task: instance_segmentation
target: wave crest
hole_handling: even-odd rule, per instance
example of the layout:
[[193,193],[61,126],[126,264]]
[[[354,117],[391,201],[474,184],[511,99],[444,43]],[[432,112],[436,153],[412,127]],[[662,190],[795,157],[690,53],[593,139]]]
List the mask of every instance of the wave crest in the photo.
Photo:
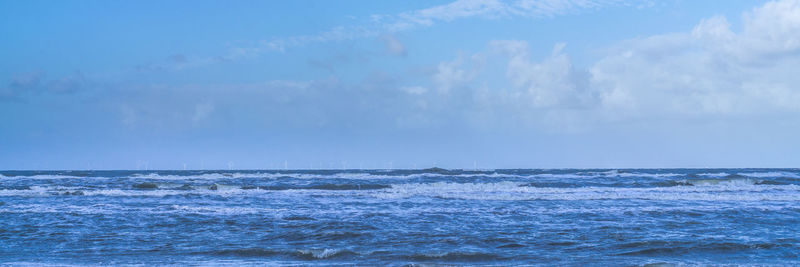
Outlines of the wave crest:
[[300,250],[296,251],[301,258],[310,259],[326,259],[330,258],[351,255],[356,254],[348,250],[332,249],[327,248],[323,249],[314,249]]

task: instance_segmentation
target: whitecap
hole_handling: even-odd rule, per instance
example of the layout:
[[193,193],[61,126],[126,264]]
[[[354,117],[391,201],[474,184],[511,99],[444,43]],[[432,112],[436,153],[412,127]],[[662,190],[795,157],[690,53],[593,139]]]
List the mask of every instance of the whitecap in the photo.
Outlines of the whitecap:
[[720,173],[703,173],[697,174],[698,176],[711,177],[719,178],[720,177],[725,177],[731,174],[723,172],[718,172]]
[[697,186],[735,186],[740,185],[744,186],[749,185],[754,185],[760,182],[759,180],[756,180],[744,178],[736,178],[734,179],[704,179],[684,180],[680,181],[680,182]]
[[323,249],[319,249],[299,250],[298,252],[303,255],[307,255],[317,259],[323,259],[331,257],[336,255],[342,252],[341,250],[337,249],[332,249],[327,248]]
[[519,183],[508,182],[490,183],[458,183],[438,182],[434,183],[397,184],[388,189],[374,191],[366,193],[378,198],[401,198],[428,197],[450,199],[481,200],[590,200],[623,199],[674,200],[721,201],[800,201],[800,186],[794,185],[754,185],[747,183],[720,183],[703,186],[686,186],[639,188],[597,187],[565,188],[539,187],[529,187]]
[[0,175],[0,179],[7,179],[11,180],[12,179],[16,180],[29,179],[107,179],[107,177],[96,177],[74,176],[67,175],[49,174],[39,174],[37,175],[31,175],[25,176],[21,175],[17,176],[6,176]]
[[800,178],[800,175],[796,174],[797,173],[785,172],[751,172],[747,173],[739,173],[739,175],[748,176],[748,177],[765,178],[776,178],[785,177],[796,178]]

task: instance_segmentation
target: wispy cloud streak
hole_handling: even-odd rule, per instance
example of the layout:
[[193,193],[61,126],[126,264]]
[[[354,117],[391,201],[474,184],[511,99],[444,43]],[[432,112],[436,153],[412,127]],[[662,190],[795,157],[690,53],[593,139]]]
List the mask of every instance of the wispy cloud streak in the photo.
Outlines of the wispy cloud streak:
[[631,2],[646,3],[646,1],[598,0],[551,0],[537,1],[527,0],[508,2],[497,0],[458,0],[447,4],[395,14],[372,14],[368,23],[360,25],[348,26],[338,26],[326,31],[317,34],[292,36],[259,41],[258,45],[250,47],[238,47],[233,49],[228,57],[233,58],[253,55],[267,51],[283,51],[290,48],[313,43],[331,42],[374,37],[422,27],[428,27],[439,23],[456,21],[462,19],[478,18],[489,19],[518,17],[535,18],[543,18],[584,12],[610,6],[630,5]]

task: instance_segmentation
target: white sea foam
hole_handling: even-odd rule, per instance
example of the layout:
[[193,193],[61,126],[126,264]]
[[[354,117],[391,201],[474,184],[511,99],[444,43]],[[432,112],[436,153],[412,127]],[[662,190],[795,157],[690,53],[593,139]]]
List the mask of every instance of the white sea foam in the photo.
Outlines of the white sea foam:
[[631,172],[621,172],[617,170],[609,170],[611,171],[602,172],[602,175],[606,177],[642,177],[655,178],[672,177],[681,176],[681,174],[671,173],[653,173]]
[[755,185],[744,183],[720,183],[701,186],[686,186],[639,188],[597,187],[567,188],[548,188],[523,186],[519,183],[508,182],[492,183],[455,183],[439,182],[423,184],[402,184],[394,185],[390,188],[367,193],[379,198],[391,198],[431,197],[449,199],[484,200],[590,200],[623,199],[676,200],[721,201],[800,201],[800,186],[794,185]]
[[240,195],[267,195],[274,191],[254,189],[250,190],[237,189],[215,190],[202,189],[194,190],[135,190],[113,189],[106,189],[104,190],[91,190],[83,191],[86,196],[100,196],[123,197],[135,197],[139,196],[146,197],[159,197],[183,195],[197,194],[204,195],[227,196]]
[[542,174],[536,174],[525,177],[532,178],[558,178],[571,179],[592,178],[599,177],[599,175],[593,174],[595,175],[591,175],[569,174],[555,174],[546,173]]
[[239,189],[225,190],[138,190],[116,189],[89,189],[77,187],[65,187],[57,186],[53,187],[41,186],[33,186],[29,189],[6,189],[0,190],[0,196],[20,196],[33,197],[56,196],[70,195],[77,196],[97,196],[130,197],[140,196],[153,197],[161,197],[175,195],[199,194],[218,195],[228,195],[248,193],[248,191],[257,191],[255,190],[243,190]]
[[699,176],[710,177],[719,178],[724,177],[730,175],[729,173],[721,172],[717,173],[702,173],[698,174]]
[[2,189],[4,190],[0,190],[0,196],[30,196],[45,195],[46,192],[39,192],[32,190],[25,189],[21,190],[17,189]]
[[67,213],[90,214],[116,214],[138,210],[136,208],[132,208],[116,205],[105,204],[83,205],[70,205],[47,203],[49,204],[24,204],[6,205],[0,206],[0,213],[60,213],[58,214]]
[[[62,196],[68,192],[71,197],[94,196],[125,197],[159,197],[183,195],[241,196],[263,198],[285,198],[323,196],[330,197],[349,197],[386,199],[428,197],[451,199],[484,200],[589,200],[612,199],[690,200],[725,201],[800,201],[800,185],[756,185],[753,179],[740,179],[720,180],[708,179],[706,180],[686,180],[691,186],[651,187],[644,188],[606,187],[584,187],[572,188],[550,187],[532,187],[519,182],[473,183],[442,182],[426,183],[393,184],[388,188],[372,190],[336,190],[294,189],[286,190],[242,189],[234,187],[222,187],[217,190],[202,189],[190,190],[159,189],[151,190],[111,189],[89,189],[77,187],[49,186],[33,186],[29,189],[14,189],[0,190],[0,196],[18,196],[41,197]],[[75,195],[78,190],[80,195]]]
[[557,173],[555,174],[551,173],[535,174],[526,176],[524,177],[539,178],[563,178],[570,179],[574,178],[578,179],[583,178],[601,178],[624,177],[654,178],[675,177],[680,176],[683,174],[671,173],[655,173],[633,172],[621,172],[618,170],[608,170],[610,171],[594,172],[563,173],[559,174]]
[[275,179],[280,178],[309,179],[336,178],[353,179],[390,178],[393,176],[375,175],[371,175],[367,173],[347,173],[325,174],[293,173],[279,173],[211,173],[188,175],[172,175],[152,173],[146,174],[139,174],[128,177],[133,178],[159,180],[213,180],[224,179],[247,178]]
[[215,173],[193,174],[173,175],[153,173],[143,174],[134,174],[127,178],[151,179],[158,180],[178,180],[197,179],[201,180],[212,179],[241,178],[254,177],[261,177],[266,174],[256,173],[240,173]]
[[211,180],[217,179],[246,178],[276,179],[281,178],[304,179],[340,179],[361,180],[384,179],[407,179],[426,178],[441,177],[464,178],[486,177],[489,178],[508,178],[537,177],[537,175],[521,175],[494,173],[470,173],[447,175],[449,174],[431,173],[397,174],[377,174],[362,172],[344,172],[327,174],[309,173],[293,173],[289,172],[283,173],[212,173],[193,175],[161,175],[156,173],[152,173],[143,175],[134,175],[129,178],[176,180],[206,179]]
[[320,259],[328,258],[336,255],[340,253],[341,251],[342,250],[325,248],[326,249],[319,249],[299,250],[298,252],[305,255],[309,255],[315,258]]
[[[579,179],[605,177],[636,177],[655,178],[680,176],[682,174],[666,173],[622,172],[614,170],[600,172],[558,173],[515,174],[491,172],[449,174],[443,173],[416,173],[406,174],[386,172],[377,174],[364,172],[344,172],[325,174],[316,173],[270,172],[244,173],[240,172],[220,172],[196,174],[183,173],[179,174],[160,174],[155,172],[143,174],[136,174],[118,178],[160,180],[211,180],[244,178],[271,179],[287,178],[294,179],[342,179],[361,180],[384,179],[399,179],[438,178],[452,178],[456,179],[463,178],[550,178]],[[40,174],[27,176],[4,176],[0,175],[0,179],[108,179],[111,177],[85,176],[75,176],[59,174]]]
[[795,173],[787,172],[750,172],[748,173],[739,173],[739,175],[748,176],[748,177],[765,178],[776,178],[783,177],[800,178],[800,175],[799,175]]
[[261,214],[271,214],[279,212],[285,212],[290,210],[283,208],[273,208],[251,207],[227,206],[197,206],[177,205],[173,205],[167,210],[159,210],[154,213],[191,213],[204,214],[227,215]]
[[107,177],[93,177],[75,176],[65,175],[45,174],[38,174],[40,175],[18,176],[6,176],[0,175],[0,179],[7,180],[31,179],[38,179],[36,180],[45,179],[107,179]]
[[73,192],[82,190],[80,187],[52,186],[32,186],[28,189],[4,189],[0,190],[0,196],[49,196],[55,194],[62,194],[68,192]]
[[[793,211],[800,211],[800,205],[795,202],[774,202],[770,203],[736,201],[738,202],[709,202],[690,205],[679,205],[671,206],[660,203],[640,203],[636,205],[625,205],[624,201],[615,205],[582,205],[572,206],[562,205],[554,207],[533,206],[508,206],[498,209],[497,206],[451,205],[416,205],[409,207],[401,207],[388,208],[382,205],[364,205],[359,207],[331,205],[300,208],[289,202],[266,207],[249,205],[245,206],[213,205],[198,204],[194,205],[172,205],[144,206],[133,204],[100,204],[78,205],[66,203],[26,204],[15,204],[7,203],[0,206],[0,214],[5,213],[25,214],[30,213],[76,214],[189,214],[234,216],[258,214],[264,216],[271,216],[276,219],[281,219],[293,216],[299,216],[313,218],[322,218],[346,214],[353,216],[359,216],[367,214],[383,214],[395,216],[412,216],[422,214],[454,215],[461,214],[488,214],[501,215],[505,213],[519,215],[537,216],[542,215],[571,214],[589,213],[604,214],[617,214],[651,212],[720,212],[728,210]],[[358,201],[369,201],[364,198]]]
[[696,186],[724,186],[728,187],[737,186],[743,186],[754,185],[758,183],[758,180],[749,179],[745,178],[739,179],[702,179],[686,180],[682,180],[681,182],[689,184]]
[[270,214],[285,213],[292,210],[283,208],[246,207],[232,206],[197,206],[177,205],[150,207],[144,207],[133,205],[129,206],[112,204],[101,204],[83,205],[63,204],[50,203],[46,204],[7,204],[0,207],[0,213],[57,213],[61,214],[66,213],[89,214],[121,214],[125,213],[148,214],[182,214],[189,213],[209,215],[234,215],[257,214]]

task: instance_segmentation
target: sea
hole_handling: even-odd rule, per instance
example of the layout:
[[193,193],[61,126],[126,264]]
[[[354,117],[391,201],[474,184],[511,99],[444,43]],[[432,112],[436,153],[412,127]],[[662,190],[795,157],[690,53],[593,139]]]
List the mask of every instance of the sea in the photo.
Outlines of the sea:
[[800,265],[800,169],[539,169],[451,170],[433,168],[421,170],[215,170],[177,171],[0,171],[0,265],[293,265],[424,266],[428,265],[483,266],[535,265],[554,266]]

